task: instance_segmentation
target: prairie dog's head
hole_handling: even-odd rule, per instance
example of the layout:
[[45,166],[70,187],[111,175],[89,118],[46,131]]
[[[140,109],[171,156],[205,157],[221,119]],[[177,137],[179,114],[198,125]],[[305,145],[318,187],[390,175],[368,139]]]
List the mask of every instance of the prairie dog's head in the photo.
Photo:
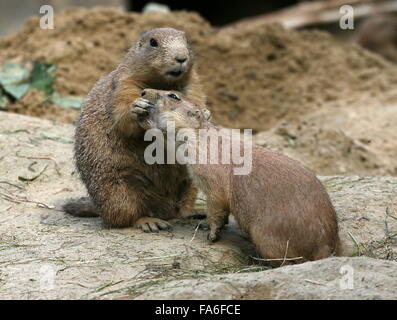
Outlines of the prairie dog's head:
[[173,121],[177,130],[186,128],[199,129],[208,124],[211,117],[210,110],[200,108],[183,96],[180,92],[174,91],[167,91],[151,89],[146,89],[142,91],[142,97],[150,101],[154,106],[154,111],[152,112],[151,119],[154,123],[156,127],[162,130],[167,130],[167,121]]
[[155,78],[163,79],[170,82],[181,80],[191,69],[193,62],[193,52],[187,39],[185,32],[171,28],[156,28],[142,33],[140,37],[132,48],[134,59],[134,64],[138,65],[138,68],[144,68],[147,75],[150,70],[150,77]]

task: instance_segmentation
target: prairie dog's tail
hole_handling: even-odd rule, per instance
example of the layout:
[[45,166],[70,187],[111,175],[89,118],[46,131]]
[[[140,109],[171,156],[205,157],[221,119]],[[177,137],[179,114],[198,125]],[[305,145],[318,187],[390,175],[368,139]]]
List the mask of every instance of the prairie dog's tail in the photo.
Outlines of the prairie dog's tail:
[[336,242],[335,252],[334,250],[334,256],[343,256],[344,254],[344,252],[339,235]]
[[97,217],[100,215],[97,209],[91,200],[87,197],[81,197],[83,198],[72,200],[71,200],[62,206],[62,207],[65,212],[74,216],[81,217]]
[[336,243],[335,248],[331,255],[330,254],[329,258],[334,257],[338,257],[343,256],[343,250],[339,236],[338,236],[336,240]]

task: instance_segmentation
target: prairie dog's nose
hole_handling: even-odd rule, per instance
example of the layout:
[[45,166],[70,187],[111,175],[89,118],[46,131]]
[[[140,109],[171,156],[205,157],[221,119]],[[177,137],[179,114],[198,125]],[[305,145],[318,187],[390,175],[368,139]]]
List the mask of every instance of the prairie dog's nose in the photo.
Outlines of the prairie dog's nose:
[[175,60],[180,63],[184,63],[187,59],[187,57],[185,56],[177,56],[176,55]]
[[151,89],[144,89],[141,93],[141,97],[142,97],[148,100],[153,103],[155,103],[160,96],[157,90]]

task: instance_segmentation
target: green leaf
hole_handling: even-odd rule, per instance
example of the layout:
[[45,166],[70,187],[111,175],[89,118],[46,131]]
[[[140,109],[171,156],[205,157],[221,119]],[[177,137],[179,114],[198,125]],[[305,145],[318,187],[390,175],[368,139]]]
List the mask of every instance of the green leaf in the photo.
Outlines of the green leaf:
[[80,107],[84,99],[83,97],[62,96],[55,92],[52,96],[52,102],[57,105],[65,109],[80,109]]
[[0,82],[3,86],[11,84],[15,84],[19,83],[24,82],[29,79],[30,74],[29,73],[28,69],[24,67],[23,66],[13,62],[6,62],[2,67],[0,73]]
[[29,90],[30,86],[28,83],[22,83],[18,84],[14,84],[4,85],[3,87],[6,92],[15,98],[18,99],[22,98],[27,92]]
[[16,63],[12,62],[6,62],[2,67],[0,73],[0,83],[3,87],[4,91],[11,95],[13,97],[17,99],[21,98],[25,95],[29,88],[29,83],[27,83],[30,75],[28,69]]
[[56,69],[56,65],[46,63],[38,62],[33,66],[32,72],[31,87],[44,92],[48,96],[53,93],[53,85],[56,79],[53,74]]
[[57,65],[40,62],[35,63],[31,71],[26,67],[13,62],[7,62],[1,67],[0,74],[0,84],[3,88],[5,92],[16,99],[22,98],[27,92],[31,88],[44,92],[48,98],[53,92],[53,85],[56,79],[54,73]]

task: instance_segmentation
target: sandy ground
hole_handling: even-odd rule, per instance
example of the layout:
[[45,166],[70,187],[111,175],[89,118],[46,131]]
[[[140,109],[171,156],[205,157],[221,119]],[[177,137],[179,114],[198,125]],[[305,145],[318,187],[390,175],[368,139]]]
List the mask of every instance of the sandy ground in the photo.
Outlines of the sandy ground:
[[[261,286],[274,288],[274,295],[255,290],[252,296],[245,294],[240,297],[260,298],[277,297],[305,298],[322,297],[348,298],[354,296],[365,298],[396,298],[395,290],[397,263],[397,247],[396,243],[397,221],[397,178],[387,177],[333,176],[321,178],[329,191],[338,213],[341,236],[346,255],[359,255],[361,260],[338,260],[343,258],[328,259],[320,262],[252,273],[267,268],[253,263],[250,257],[256,253],[247,239],[233,223],[226,229],[221,241],[211,245],[206,242],[206,231],[195,230],[196,220],[173,220],[174,231],[148,235],[136,229],[104,229],[99,219],[95,218],[82,219],[69,216],[59,210],[60,205],[72,197],[85,195],[85,191],[76,174],[72,158],[73,126],[2,112],[0,116],[0,243],[0,299],[69,299],[80,299],[147,298],[159,296],[164,297],[161,288],[168,283],[172,287],[184,284],[183,280],[190,281],[192,290],[205,296],[223,298],[238,297],[229,289],[223,288],[219,294],[213,295],[218,289],[198,290],[205,283],[212,282],[212,276],[219,275],[242,287],[241,281],[256,279],[263,282]],[[376,269],[379,277],[372,276],[348,294],[342,292],[336,293],[334,284],[331,291],[323,290],[317,295],[308,292],[317,286],[302,280],[306,276],[315,282],[326,283],[335,276],[341,263],[352,263],[360,275]],[[279,293],[277,282],[273,283],[268,279],[282,277],[283,281],[292,281],[297,273],[301,273],[301,292],[295,280],[294,286]],[[318,273],[310,278],[307,270],[318,265]],[[184,296],[174,292],[165,297],[180,298]],[[191,293],[184,298],[198,297]],[[309,290],[302,289],[310,284]]]

